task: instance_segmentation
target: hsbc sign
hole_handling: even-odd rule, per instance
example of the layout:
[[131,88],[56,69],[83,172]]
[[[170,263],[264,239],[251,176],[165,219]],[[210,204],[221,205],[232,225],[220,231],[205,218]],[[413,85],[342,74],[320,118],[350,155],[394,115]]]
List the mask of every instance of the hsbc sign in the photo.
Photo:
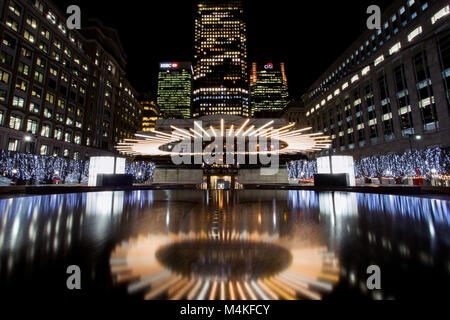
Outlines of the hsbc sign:
[[179,65],[176,63],[161,63],[160,66],[161,69],[174,69],[178,68]]

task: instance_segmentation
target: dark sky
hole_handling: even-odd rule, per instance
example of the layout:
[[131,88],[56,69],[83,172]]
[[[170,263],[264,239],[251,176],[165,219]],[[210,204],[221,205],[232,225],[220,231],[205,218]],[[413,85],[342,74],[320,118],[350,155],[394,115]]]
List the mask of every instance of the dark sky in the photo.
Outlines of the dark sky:
[[[245,4],[248,35],[249,61],[283,61],[287,63],[288,83],[291,97],[299,97],[328,67],[349,46],[365,31],[367,17],[366,10],[369,5],[377,4],[384,10],[393,0],[324,0],[320,1],[290,0],[244,0]],[[78,4],[81,8],[84,22],[87,18],[98,18],[106,25],[117,29],[128,57],[127,75],[133,86],[140,92],[154,92],[157,80],[158,63],[165,61],[192,61],[193,53],[194,19],[196,0],[133,0],[123,1],[101,0],[55,0],[63,9],[71,4]]]

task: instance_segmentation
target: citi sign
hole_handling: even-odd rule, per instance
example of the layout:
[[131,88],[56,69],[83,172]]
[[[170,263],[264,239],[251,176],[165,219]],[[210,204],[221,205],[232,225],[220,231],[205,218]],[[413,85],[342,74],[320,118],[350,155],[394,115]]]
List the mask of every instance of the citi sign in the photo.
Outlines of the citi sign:
[[161,63],[160,66],[161,69],[175,69],[179,67],[178,63]]

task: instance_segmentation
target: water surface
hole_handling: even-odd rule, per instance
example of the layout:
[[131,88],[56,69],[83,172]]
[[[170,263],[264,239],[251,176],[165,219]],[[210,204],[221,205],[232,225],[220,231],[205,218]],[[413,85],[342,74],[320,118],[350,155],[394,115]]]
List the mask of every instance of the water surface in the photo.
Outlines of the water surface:
[[[450,284],[450,222],[449,201],[425,198],[349,193],[318,193],[306,191],[172,191],[105,192],[77,194],[38,196],[0,200],[0,294],[4,297],[69,298],[74,297],[140,299],[328,299],[354,298],[371,299],[442,298],[442,293]],[[82,289],[74,292],[66,289],[67,269],[72,264],[81,268]],[[372,291],[367,289],[367,268],[372,265],[380,266],[382,289]]]

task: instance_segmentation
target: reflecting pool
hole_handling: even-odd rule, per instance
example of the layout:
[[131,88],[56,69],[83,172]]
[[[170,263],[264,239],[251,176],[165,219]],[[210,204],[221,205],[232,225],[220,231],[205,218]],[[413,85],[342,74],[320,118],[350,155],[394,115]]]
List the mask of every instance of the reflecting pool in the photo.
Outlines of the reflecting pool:
[[[450,286],[450,217],[449,200],[382,195],[345,193],[319,193],[307,191],[211,191],[152,191],[110,192],[25,197],[0,200],[0,293],[3,298],[20,297],[159,299],[225,300],[230,299],[331,299],[351,298],[372,299],[443,298],[440,294]],[[373,265],[379,266],[381,273],[381,290],[369,290],[367,286],[367,268]],[[79,266],[81,271],[81,290],[67,290],[68,267],[73,265]]]

